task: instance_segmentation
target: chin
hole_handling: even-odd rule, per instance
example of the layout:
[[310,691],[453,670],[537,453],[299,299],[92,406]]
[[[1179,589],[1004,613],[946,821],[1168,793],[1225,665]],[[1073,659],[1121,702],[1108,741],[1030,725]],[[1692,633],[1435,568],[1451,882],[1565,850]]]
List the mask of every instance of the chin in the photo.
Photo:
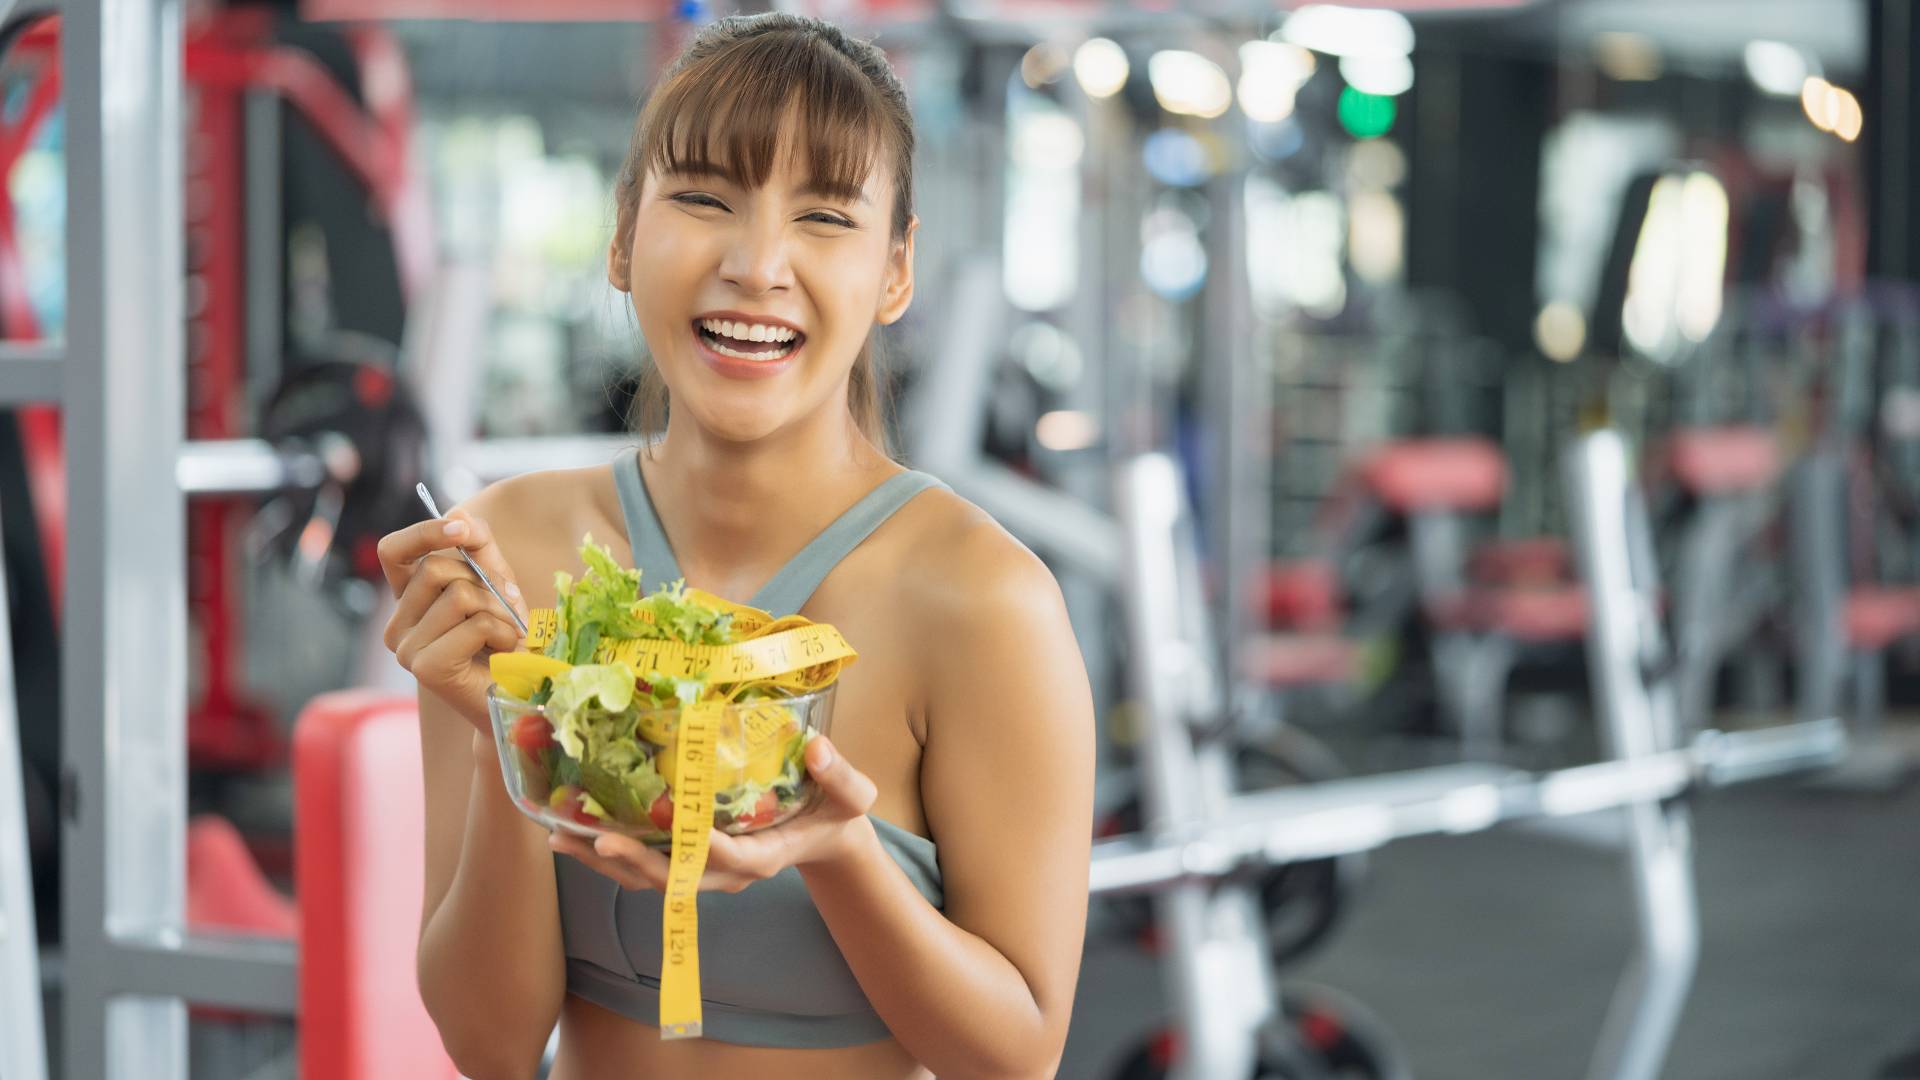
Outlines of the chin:
[[689,413],[708,434],[728,442],[746,444],[757,442],[777,433],[795,419],[788,408],[769,402],[742,403],[712,400],[696,403],[689,408]]

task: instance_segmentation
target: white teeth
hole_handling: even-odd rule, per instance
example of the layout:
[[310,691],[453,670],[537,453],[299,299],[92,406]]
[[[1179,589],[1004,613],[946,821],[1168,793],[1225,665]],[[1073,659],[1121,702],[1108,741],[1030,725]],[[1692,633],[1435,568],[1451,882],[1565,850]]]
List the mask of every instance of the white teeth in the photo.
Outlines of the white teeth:
[[794,340],[797,336],[796,331],[786,327],[726,320],[704,319],[699,322],[702,328],[713,334],[741,341],[764,342],[786,342]]
[[759,362],[778,360],[790,355],[793,350],[790,346],[773,352],[749,352],[735,349],[718,342],[707,342],[707,347],[722,355],[737,359]]

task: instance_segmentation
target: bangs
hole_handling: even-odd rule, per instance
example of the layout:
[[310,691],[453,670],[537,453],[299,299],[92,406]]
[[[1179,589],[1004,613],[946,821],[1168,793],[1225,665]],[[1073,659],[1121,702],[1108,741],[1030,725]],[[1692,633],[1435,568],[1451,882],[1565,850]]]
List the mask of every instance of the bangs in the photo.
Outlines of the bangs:
[[663,175],[717,175],[744,189],[763,186],[784,152],[795,169],[807,176],[807,187],[830,197],[858,201],[882,150],[886,132],[884,105],[866,77],[846,58],[821,42],[799,33],[772,32],[742,39],[673,73],[654,94],[647,107],[638,159]]

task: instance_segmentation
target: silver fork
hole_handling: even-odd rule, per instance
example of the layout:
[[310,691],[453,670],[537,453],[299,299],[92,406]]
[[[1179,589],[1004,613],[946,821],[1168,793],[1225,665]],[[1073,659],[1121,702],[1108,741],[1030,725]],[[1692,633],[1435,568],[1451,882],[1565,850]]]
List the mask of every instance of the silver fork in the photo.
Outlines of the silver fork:
[[[455,548],[481,581],[506,609],[524,636],[528,631],[528,626],[511,603],[503,596],[480,567],[464,548]],[[437,519],[443,517],[424,482],[416,484],[416,492],[432,516]]]

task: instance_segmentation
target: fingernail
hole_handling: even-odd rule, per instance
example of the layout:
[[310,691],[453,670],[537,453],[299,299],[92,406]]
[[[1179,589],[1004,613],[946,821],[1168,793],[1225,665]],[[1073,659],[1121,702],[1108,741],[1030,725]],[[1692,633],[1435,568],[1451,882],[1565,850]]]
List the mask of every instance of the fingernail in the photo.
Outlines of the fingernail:
[[505,593],[509,600],[518,601],[522,598],[521,592],[516,583],[508,582],[505,587]]
[[458,520],[450,520],[443,528],[444,535],[452,538],[456,538],[466,535],[469,527],[466,522]]
[[824,745],[816,756],[817,763],[815,767],[823,771],[831,766],[834,760],[834,755],[830,746]]

